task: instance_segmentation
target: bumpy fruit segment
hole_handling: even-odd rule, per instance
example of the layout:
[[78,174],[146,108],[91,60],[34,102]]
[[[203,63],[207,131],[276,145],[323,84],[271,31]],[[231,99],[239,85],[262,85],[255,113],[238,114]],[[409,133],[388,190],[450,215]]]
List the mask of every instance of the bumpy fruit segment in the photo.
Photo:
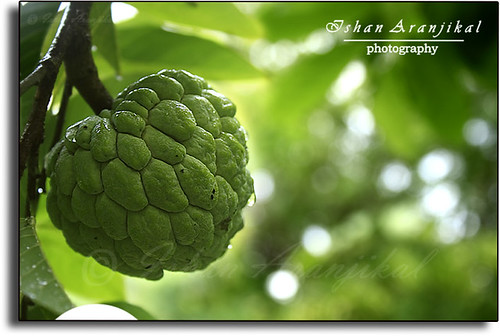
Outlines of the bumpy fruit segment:
[[68,244],[76,251],[116,271],[129,275],[155,280],[163,277],[163,270],[188,272],[202,269],[224,254],[231,238],[243,227],[241,212],[253,192],[253,181],[246,167],[248,160],[245,131],[235,118],[236,107],[230,100],[210,87],[203,78],[182,70],[163,70],[158,73],[142,78],[119,93],[111,110],[103,110],[99,116],[91,116],[69,127],[64,137],[46,157],[46,168],[50,175],[51,188],[47,198],[47,210],[55,226],[62,230]]

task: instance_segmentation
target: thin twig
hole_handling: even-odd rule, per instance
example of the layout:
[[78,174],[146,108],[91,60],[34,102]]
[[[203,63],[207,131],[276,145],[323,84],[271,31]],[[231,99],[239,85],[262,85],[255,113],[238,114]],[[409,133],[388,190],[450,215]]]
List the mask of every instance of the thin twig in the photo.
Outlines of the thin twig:
[[40,64],[39,64],[36,69],[20,82],[20,94],[21,96],[30,88],[34,86],[39,84],[41,79],[44,77],[48,69]]
[[67,79],[65,82],[65,84],[61,100],[60,106],[57,117],[57,120],[50,149],[58,142],[61,136],[66,114],[66,112],[69,100],[72,94],[72,89],[73,87],[70,81]]
[[[65,84],[62,96],[59,110],[57,115],[57,119],[50,148],[54,147],[55,144],[60,140],[66,114],[68,103],[72,93],[72,86],[68,79],[65,82]],[[44,166],[42,168],[38,183],[37,189],[41,187],[44,192],[46,189],[46,183],[47,173]]]
[[27,199],[29,200],[28,205],[26,209],[26,213],[27,217],[35,214],[39,197],[39,194],[37,188],[37,179],[39,167],[38,163],[39,161],[39,147],[34,145],[28,161],[27,190]]

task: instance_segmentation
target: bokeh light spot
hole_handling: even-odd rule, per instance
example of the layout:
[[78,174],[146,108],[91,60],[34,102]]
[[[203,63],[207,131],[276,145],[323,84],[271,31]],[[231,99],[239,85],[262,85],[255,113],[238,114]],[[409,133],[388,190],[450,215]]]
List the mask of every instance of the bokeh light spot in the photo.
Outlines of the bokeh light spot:
[[450,244],[455,243],[461,240],[465,236],[466,232],[466,227],[465,223],[467,215],[468,214],[464,211],[459,212],[443,218],[437,223],[437,231],[438,237],[440,241],[446,244]]
[[488,124],[485,120],[481,119],[470,119],[464,126],[463,132],[465,140],[472,146],[483,146],[488,144],[490,136],[490,128]]
[[299,284],[298,279],[296,275],[290,271],[286,270],[279,270],[270,274],[267,279],[266,284],[266,289],[269,295],[275,300],[279,302],[285,303],[291,300],[296,294],[299,288]]
[[397,193],[401,192],[405,190],[411,185],[412,179],[412,175],[410,171],[407,166],[399,162],[392,162],[383,167],[382,171],[379,178],[379,185],[384,189],[391,192]]
[[364,150],[365,150],[369,147],[370,143],[369,139],[363,136],[360,136],[352,132],[348,131],[340,132],[340,137],[339,141],[341,148],[342,152],[349,156],[353,156]]
[[261,169],[252,173],[252,177],[254,181],[255,198],[257,202],[262,203],[270,199],[274,193],[274,189],[275,185],[273,176],[265,169]]
[[323,54],[329,51],[334,47],[335,41],[332,34],[329,33],[322,29],[311,32],[300,46],[300,51],[305,54]]
[[317,225],[312,225],[307,227],[302,237],[302,243],[307,252],[314,256],[321,256],[327,253],[330,249],[332,240],[329,232],[322,227]]
[[134,7],[131,5],[125,3],[119,2],[112,2],[111,5],[112,20],[115,24],[121,22],[128,20],[134,17],[138,14],[138,10]]
[[453,169],[455,161],[454,157],[452,153],[447,150],[439,149],[431,152],[427,154],[422,158],[418,164],[417,170],[420,177],[423,181],[430,184],[438,182],[442,180],[448,176]]
[[257,67],[272,71],[277,71],[287,67],[294,63],[299,55],[298,48],[292,41],[286,40],[281,40],[275,43],[273,43],[262,39],[255,42],[250,49],[250,61]]
[[360,86],[364,83],[366,76],[366,69],[363,63],[359,61],[353,61],[348,64],[340,74],[336,81],[332,85],[327,95],[328,101],[334,105],[341,104],[347,101]]
[[444,217],[450,214],[455,208],[458,205],[460,197],[460,192],[458,188],[455,184],[449,183],[441,183],[434,186],[424,188],[423,192],[422,203],[423,210],[428,214],[438,217]]
[[346,118],[346,123],[350,131],[351,131],[358,135],[363,136],[370,136],[374,133],[375,127],[375,123],[374,119],[370,110],[363,106],[357,106],[352,109]]

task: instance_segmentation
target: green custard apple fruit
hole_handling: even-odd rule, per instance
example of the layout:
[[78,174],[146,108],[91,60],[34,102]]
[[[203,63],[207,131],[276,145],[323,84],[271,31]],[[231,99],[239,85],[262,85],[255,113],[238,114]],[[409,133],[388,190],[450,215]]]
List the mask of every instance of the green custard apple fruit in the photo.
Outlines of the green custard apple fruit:
[[91,116],[67,128],[64,138],[47,155],[45,165],[50,178],[50,190],[47,196],[47,210],[54,225],[62,231],[69,246],[81,254],[95,258],[99,263],[124,274],[155,280],[163,277],[163,270],[188,272],[202,269],[224,254],[231,238],[243,227],[242,211],[253,192],[253,181],[246,167],[248,160],[245,130],[235,118],[236,107],[228,98],[212,89],[203,78],[182,70],[164,70],[142,78],[119,93],[111,110],[104,110],[97,116]]

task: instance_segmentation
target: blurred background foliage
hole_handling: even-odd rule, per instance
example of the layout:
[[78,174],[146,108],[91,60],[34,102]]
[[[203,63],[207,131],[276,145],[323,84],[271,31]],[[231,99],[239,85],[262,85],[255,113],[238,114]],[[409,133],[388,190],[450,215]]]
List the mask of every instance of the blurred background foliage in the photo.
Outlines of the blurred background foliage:
[[[60,231],[54,228],[45,210],[45,190],[39,190],[41,197],[35,224],[42,249],[54,273],[74,304],[110,302],[144,311],[143,318],[175,320],[207,319],[240,320],[267,319],[336,320],[497,320],[497,117],[498,3],[394,3],[256,3],[131,3],[95,3],[91,15],[93,50],[100,77],[113,96],[134,80],[164,68],[182,68],[204,77],[216,88],[232,99],[238,106],[237,116],[249,133],[250,170],[255,180],[256,202],[245,210],[245,227],[233,240],[225,256],[200,273],[168,273],[158,282],[121,276],[70,250]],[[465,43],[440,43],[436,56],[424,55],[366,54],[366,43],[343,42],[344,38],[428,38],[412,33],[388,34],[389,30],[402,18],[406,24],[437,24],[460,21],[464,25],[482,23],[480,33],[444,34],[440,38],[465,38]],[[60,20],[65,3],[21,3],[20,8],[20,80],[30,73],[50,44]],[[325,24],[339,18],[347,23],[384,24],[384,34],[327,33]],[[48,152],[64,83],[64,74],[61,70],[46,119],[46,137],[40,154]],[[93,113],[76,91],[69,102],[66,126]],[[35,94],[33,88],[20,99],[20,126],[23,130]],[[26,201],[25,180],[20,181],[21,215]],[[40,312],[33,310],[32,317],[41,318]]]

